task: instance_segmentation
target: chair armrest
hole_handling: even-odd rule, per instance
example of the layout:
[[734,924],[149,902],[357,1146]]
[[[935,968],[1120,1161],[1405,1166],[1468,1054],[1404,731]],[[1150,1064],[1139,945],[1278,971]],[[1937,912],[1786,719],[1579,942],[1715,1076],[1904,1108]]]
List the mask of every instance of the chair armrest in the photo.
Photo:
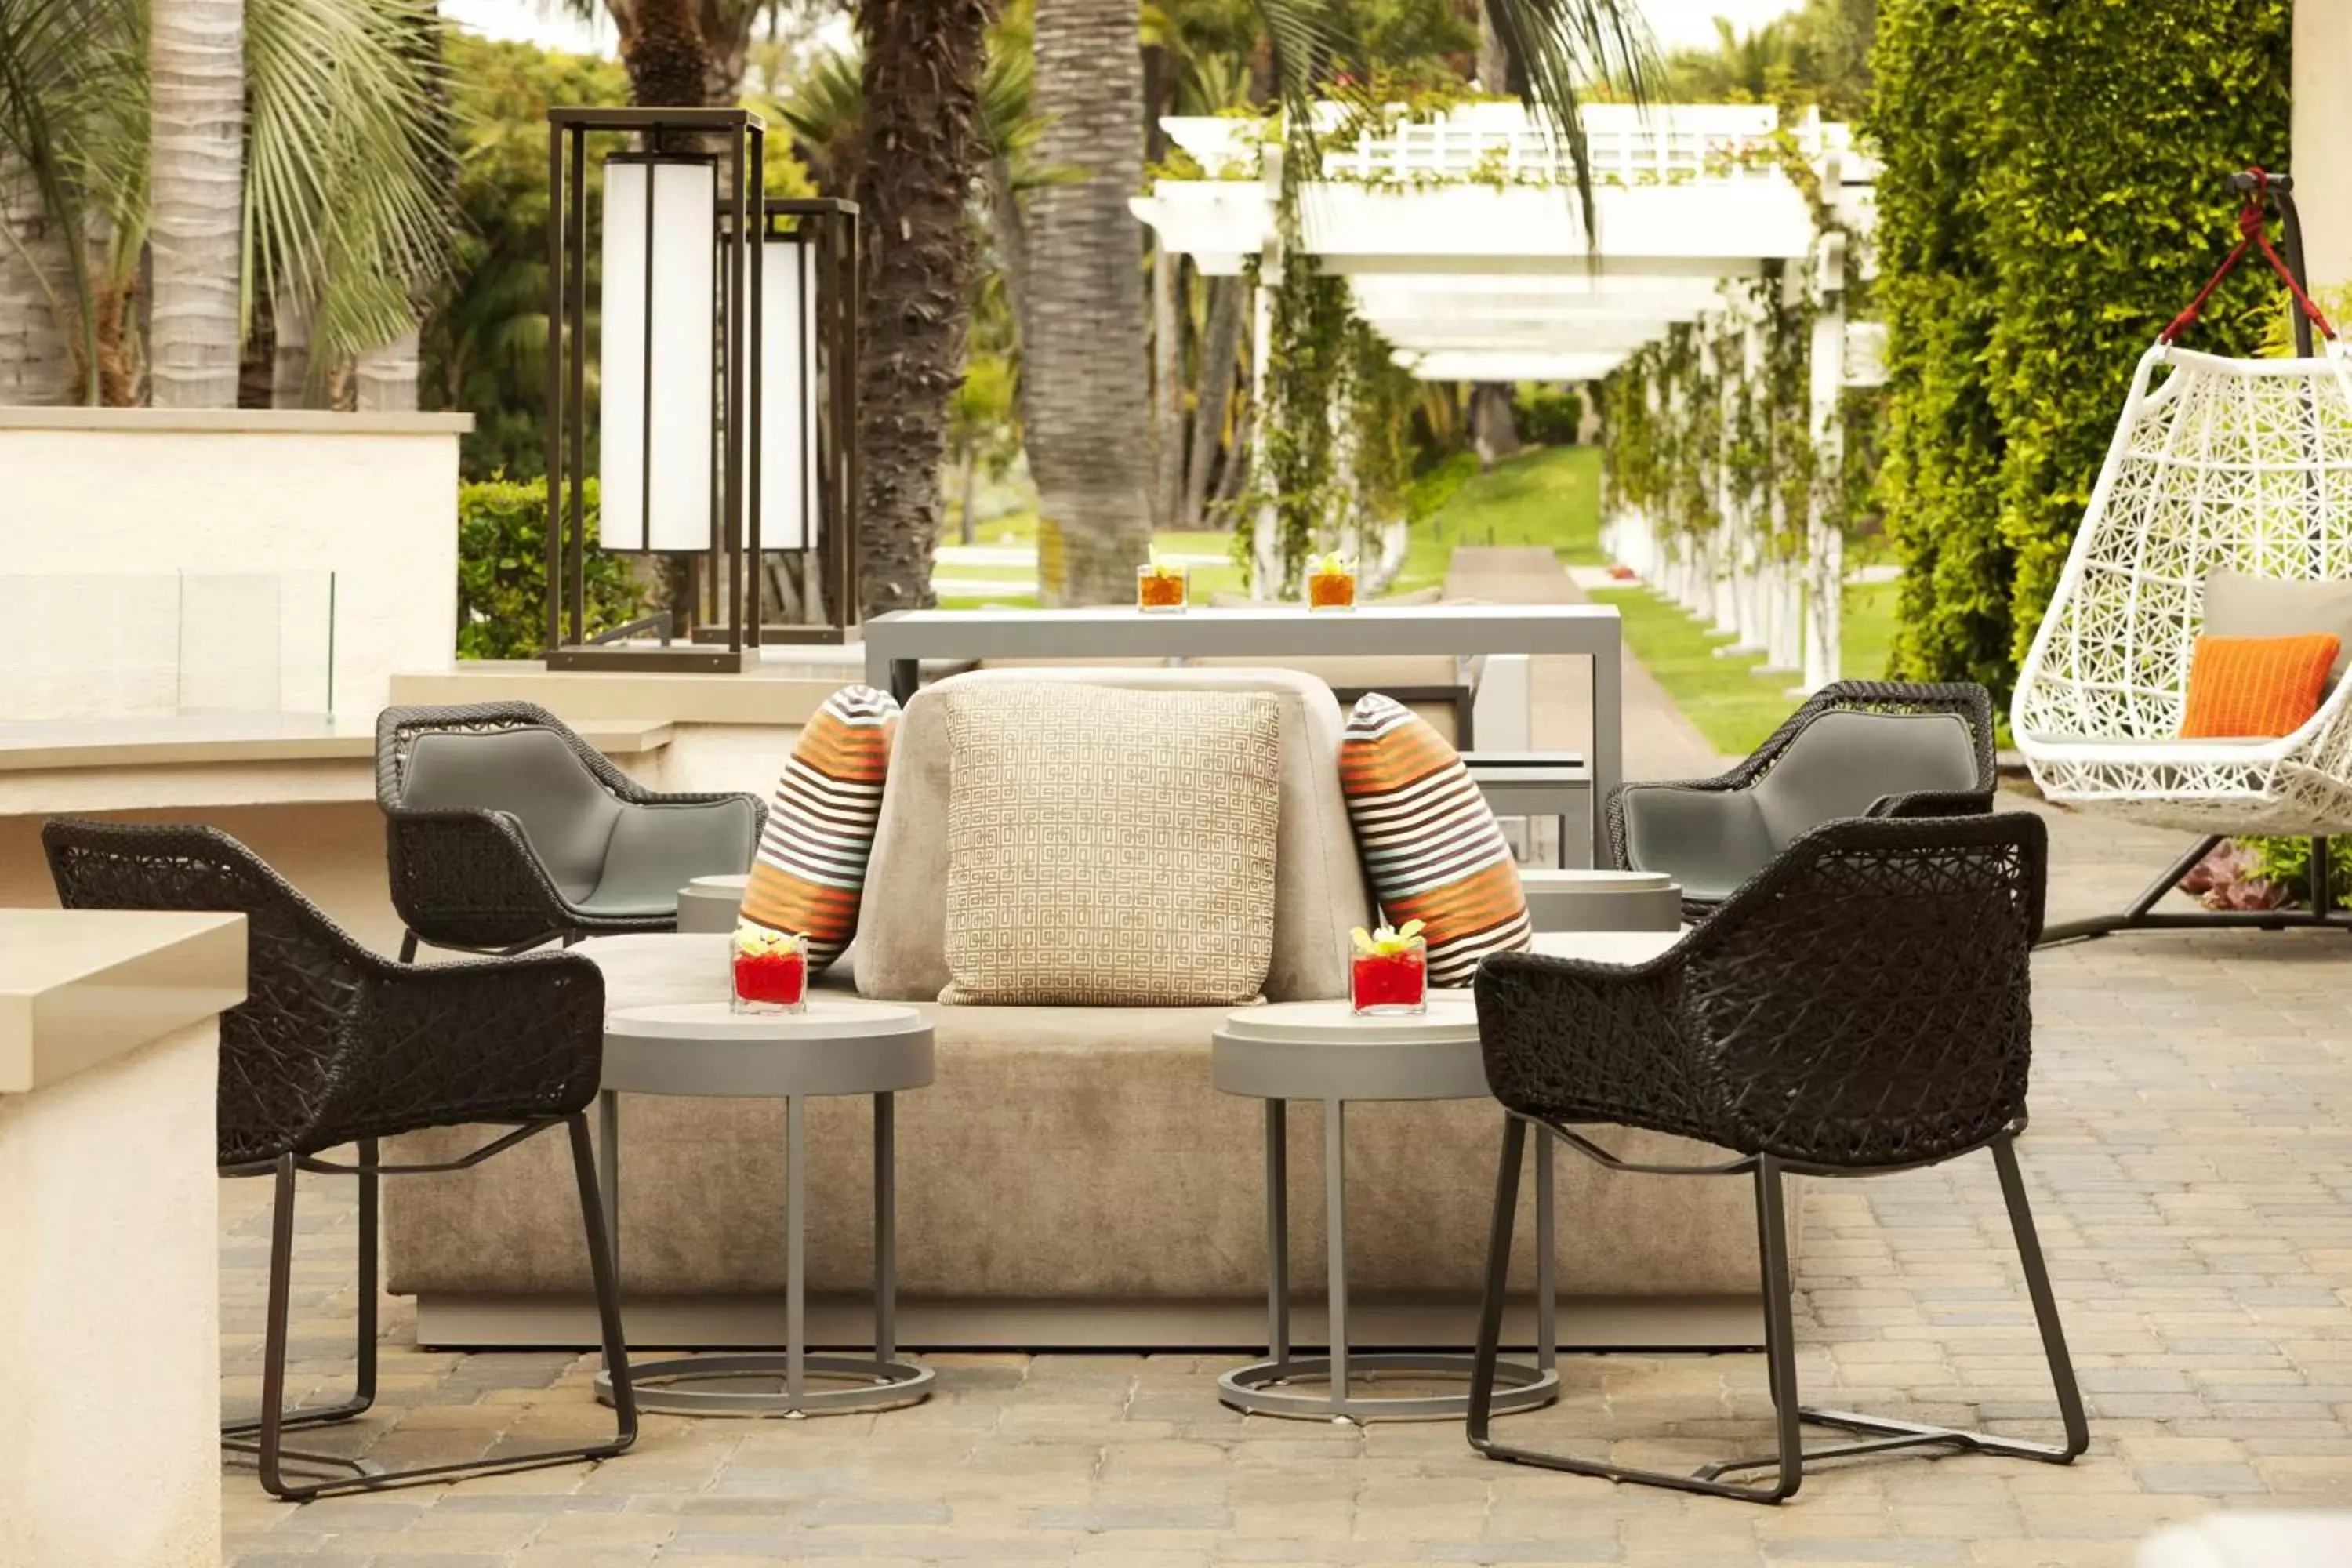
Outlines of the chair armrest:
[[343,1070],[336,1075],[335,1105],[320,1121],[339,1142],[427,1127],[568,1115],[589,1105],[599,1088],[604,1006],[604,975],[593,960],[576,952],[546,952],[445,964],[404,965],[376,960],[346,1023]]
[[508,946],[558,931],[567,924],[566,905],[512,814],[483,809],[387,812],[387,846],[392,900],[407,926],[428,941],[459,946]]
[[1507,1110],[1554,1124],[1602,1121],[1706,1139],[1712,1121],[1692,1097],[1710,1075],[1696,1070],[1682,1007],[1687,940],[1645,964],[1624,966],[1519,953],[1495,953],[1481,962],[1474,985],[1489,1089]]
[[1920,791],[1882,796],[1872,804],[1865,813],[1867,817],[1887,819],[1908,819],[1966,816],[1990,815],[1995,807],[1991,791]]
[[1607,794],[1604,808],[1612,855],[1618,869],[1638,869],[1628,858],[1628,820],[1639,809],[1634,803],[1637,796],[1650,791],[1673,791],[1717,793],[1739,790],[1748,782],[1739,770],[1712,776],[1677,780],[1648,780],[1619,784]]

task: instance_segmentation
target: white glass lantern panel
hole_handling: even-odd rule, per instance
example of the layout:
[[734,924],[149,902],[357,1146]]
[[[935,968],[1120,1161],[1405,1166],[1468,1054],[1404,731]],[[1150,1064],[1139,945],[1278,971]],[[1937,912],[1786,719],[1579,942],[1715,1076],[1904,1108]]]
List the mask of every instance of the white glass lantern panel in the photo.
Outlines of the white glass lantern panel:
[[762,551],[798,551],[813,547],[819,512],[818,405],[823,393],[819,372],[822,303],[812,247],[793,240],[771,240],[762,245],[763,296],[761,307],[760,453],[761,457],[760,538]]
[[716,169],[710,163],[611,161],[605,164],[600,358],[600,541],[609,549],[680,552],[711,548],[716,357],[714,325]]

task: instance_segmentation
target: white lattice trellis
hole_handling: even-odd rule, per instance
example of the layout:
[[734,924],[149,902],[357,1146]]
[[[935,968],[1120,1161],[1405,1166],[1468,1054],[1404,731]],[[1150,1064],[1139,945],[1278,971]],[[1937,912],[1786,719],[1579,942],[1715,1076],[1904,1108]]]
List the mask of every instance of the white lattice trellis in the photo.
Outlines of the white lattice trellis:
[[2047,796],[2154,825],[2210,834],[2331,835],[2352,832],[2352,681],[2333,692],[2315,717],[2294,735],[2264,742],[2181,741],[2179,734],[2206,576],[2219,566],[2285,580],[2352,579],[2352,384],[2338,350],[2320,358],[2244,361],[2185,352],[2158,343],[2144,356],[2053,603],[2028,656],[2012,706],[2012,730],[2036,780]]

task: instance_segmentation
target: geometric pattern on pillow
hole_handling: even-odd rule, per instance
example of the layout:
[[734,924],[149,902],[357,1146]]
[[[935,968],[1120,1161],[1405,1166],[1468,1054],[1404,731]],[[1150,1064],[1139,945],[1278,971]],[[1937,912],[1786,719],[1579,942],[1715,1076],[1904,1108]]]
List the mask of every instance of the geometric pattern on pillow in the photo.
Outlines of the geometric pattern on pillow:
[[1422,921],[1430,984],[1445,987],[1467,985],[1485,953],[1528,949],[1533,928],[1515,862],[1488,805],[1453,746],[1425,721],[1391,698],[1372,692],[1358,701],[1349,718],[1340,746],[1340,781],[1366,875],[1388,925]]
[[900,706],[887,692],[852,685],[828,698],[803,730],[780,777],[740,910],[742,918],[770,929],[804,936],[810,973],[818,973],[841,954],[854,936]]

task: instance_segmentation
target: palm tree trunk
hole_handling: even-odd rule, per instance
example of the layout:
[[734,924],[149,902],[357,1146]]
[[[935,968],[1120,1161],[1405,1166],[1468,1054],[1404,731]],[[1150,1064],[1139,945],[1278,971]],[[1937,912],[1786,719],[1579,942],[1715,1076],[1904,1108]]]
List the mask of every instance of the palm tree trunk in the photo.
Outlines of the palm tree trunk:
[[150,345],[152,399],[158,406],[234,407],[236,402],[240,341],[240,257],[244,134],[244,0],[152,0],[151,10],[151,178],[152,280]]
[[1167,251],[1154,237],[1151,260],[1153,314],[1152,358],[1154,375],[1152,441],[1155,467],[1151,517],[1155,530],[1176,526],[1183,483],[1185,424],[1182,399],[1183,342],[1181,301],[1182,258]]
[[415,412],[418,405],[419,359],[419,331],[413,330],[399,340],[359,354],[354,368],[357,409],[362,412]]
[[1084,604],[1123,601],[1150,544],[1150,395],[1141,279],[1143,254],[1140,227],[1126,204],[1141,184],[1143,138],[1139,17],[1134,0],[1040,0],[1035,16],[1036,110],[1045,123],[1034,154],[1038,164],[1066,175],[1035,193],[1031,204],[1029,238],[1032,292],[1023,367],[1026,442],[1040,496],[1041,557],[1048,555],[1044,530],[1058,533],[1064,567],[1059,582],[1040,582],[1046,603]]
[[289,292],[274,293],[269,304],[274,337],[270,406],[281,409],[300,409],[313,406],[316,401],[311,369],[309,307]]
[[54,301],[69,284],[64,239],[43,211],[39,192],[29,174],[0,153],[0,221],[9,226],[0,237],[0,405],[50,405],[72,400],[72,355]]
[[703,102],[710,68],[692,0],[637,0],[631,7],[631,26],[624,41],[624,62],[630,77],[634,101],[641,107],[699,107]]
[[1213,469],[1224,435],[1228,405],[1235,375],[1244,297],[1241,279],[1228,276],[1204,279],[1209,290],[1208,314],[1197,379],[1197,396],[1180,526],[1188,529],[1202,528]]
[[1513,405],[1513,385],[1504,383],[1476,383],[1472,385],[1470,400],[1470,421],[1472,439],[1482,470],[1489,469],[1519,448]]
[[867,266],[865,341],[859,365],[861,489],[861,607],[866,615],[932,605],[931,568],[941,523],[940,472],[945,457],[948,400],[961,382],[976,247],[966,200],[983,159],[975,130],[989,0],[858,0],[856,21],[864,48],[863,94],[866,110],[859,191]]

